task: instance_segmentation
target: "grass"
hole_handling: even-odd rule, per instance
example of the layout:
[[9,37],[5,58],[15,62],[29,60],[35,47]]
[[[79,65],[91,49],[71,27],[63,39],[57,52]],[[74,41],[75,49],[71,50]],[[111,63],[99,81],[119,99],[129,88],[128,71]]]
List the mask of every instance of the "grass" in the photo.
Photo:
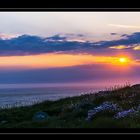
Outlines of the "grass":
[[[108,89],[104,92],[100,93],[92,93],[87,95],[83,95],[75,97],[71,97],[63,99],[61,99],[57,101],[45,101],[31,106],[15,107],[7,109],[1,109],[0,112],[0,128],[140,128],[140,113],[138,110],[137,113],[130,116],[127,116],[123,118],[117,119],[114,118],[114,115],[118,113],[117,111],[111,112],[113,111],[107,110],[97,113],[93,119],[89,121],[86,121],[87,116],[89,110],[101,105],[103,103],[107,101],[119,105],[122,111],[127,110],[133,108],[137,108],[140,104],[140,85],[136,85],[132,86],[128,85],[126,85],[122,87],[116,87]],[[50,116],[44,120],[40,121],[34,120],[33,117],[34,116],[36,112],[45,112]]]

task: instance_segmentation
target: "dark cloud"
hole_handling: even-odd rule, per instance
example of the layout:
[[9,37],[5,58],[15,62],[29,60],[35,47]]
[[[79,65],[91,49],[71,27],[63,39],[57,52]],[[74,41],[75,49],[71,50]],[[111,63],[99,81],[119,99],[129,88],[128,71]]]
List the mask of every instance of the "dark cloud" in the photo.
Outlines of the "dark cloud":
[[140,42],[140,32],[137,32],[130,35],[127,35],[125,36],[126,38],[118,40],[106,41],[100,42],[100,46],[98,47],[108,47],[112,46],[125,45],[130,45],[139,44]]
[[127,37],[129,35],[127,34],[122,34],[121,37]]
[[45,53],[49,52],[66,51],[74,50],[78,49],[79,50],[85,48],[90,48],[93,44],[94,43],[85,42],[85,43],[74,41],[68,41],[67,42],[66,37],[61,37],[60,35],[56,35],[51,37],[46,38],[42,38],[37,36],[25,35],[21,35],[23,36],[19,36],[19,37],[7,40],[4,40],[0,39],[0,55],[25,55],[32,54]]
[[63,41],[61,40],[65,41],[66,39],[66,37],[62,37],[62,36],[58,34],[51,37],[48,37],[47,36],[46,41]]
[[[97,49],[100,53],[101,49],[103,49],[108,48],[112,46],[125,45],[127,45],[132,46],[136,44],[140,44],[140,32],[137,32],[130,35],[122,35],[126,37],[118,40],[107,41],[93,42],[86,41],[88,42],[70,41],[68,41],[66,35],[64,36],[59,35],[55,35],[51,37],[46,38],[35,36],[28,35],[24,35],[14,38],[6,40],[0,39],[0,55],[21,55],[36,54],[40,53],[57,52],[61,51],[62,52],[79,50],[80,51],[87,52]],[[76,35],[82,37],[83,35],[81,34]],[[126,48],[128,49],[132,49],[131,46],[130,48]]]
[[117,33],[109,33],[112,35],[117,35]]

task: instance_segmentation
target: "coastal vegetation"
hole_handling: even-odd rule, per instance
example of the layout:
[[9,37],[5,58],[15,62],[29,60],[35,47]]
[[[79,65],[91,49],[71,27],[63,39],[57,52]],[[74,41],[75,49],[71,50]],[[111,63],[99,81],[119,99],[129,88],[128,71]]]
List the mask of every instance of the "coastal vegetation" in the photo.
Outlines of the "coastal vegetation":
[[25,106],[9,108],[1,109],[0,112],[0,128],[140,128],[140,85],[132,85],[127,84],[126,86],[120,87],[116,86],[112,88],[97,92],[98,93],[92,93],[74,97],[70,97],[62,99],[55,101],[46,101],[29,106]]

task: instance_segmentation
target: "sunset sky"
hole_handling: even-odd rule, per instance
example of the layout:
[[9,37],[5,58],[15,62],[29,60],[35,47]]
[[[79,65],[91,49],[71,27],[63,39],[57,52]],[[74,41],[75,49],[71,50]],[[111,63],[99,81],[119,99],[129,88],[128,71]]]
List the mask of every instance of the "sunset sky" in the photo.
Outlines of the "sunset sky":
[[138,83],[140,78],[140,12],[0,12],[0,83],[43,83],[84,82],[116,82],[114,83],[125,82]]

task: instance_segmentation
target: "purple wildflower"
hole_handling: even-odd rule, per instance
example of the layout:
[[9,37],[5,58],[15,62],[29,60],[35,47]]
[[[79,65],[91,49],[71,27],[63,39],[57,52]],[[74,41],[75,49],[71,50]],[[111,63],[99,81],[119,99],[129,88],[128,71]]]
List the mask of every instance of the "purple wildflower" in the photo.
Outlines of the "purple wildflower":
[[86,119],[88,121],[92,119],[97,113],[108,110],[111,111],[117,111],[119,109],[118,105],[110,102],[105,102],[99,106],[96,107],[88,111],[88,115]]
[[114,117],[117,119],[127,117],[125,116],[130,116],[136,113],[136,110],[132,109],[130,109],[128,110],[122,111],[117,113]]

